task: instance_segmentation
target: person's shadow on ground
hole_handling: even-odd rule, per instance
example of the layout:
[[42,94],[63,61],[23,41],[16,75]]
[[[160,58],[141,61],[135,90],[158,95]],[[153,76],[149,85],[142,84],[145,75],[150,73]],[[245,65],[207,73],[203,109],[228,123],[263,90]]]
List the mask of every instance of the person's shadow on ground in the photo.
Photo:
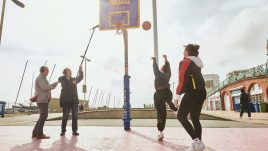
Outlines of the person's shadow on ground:
[[[189,147],[181,145],[175,144],[171,142],[167,141],[158,141],[158,140],[145,135],[136,131],[130,131],[130,133],[144,139],[149,141],[153,143],[160,144],[170,149],[180,151],[184,151],[188,150]],[[216,151],[213,149],[208,147],[207,146],[205,150],[202,151]]]
[[61,139],[53,143],[51,148],[46,150],[47,151],[86,151],[86,150],[79,147],[76,147],[76,145],[78,141],[78,137],[76,136],[71,136],[71,139],[69,140],[64,136],[63,136],[60,138]]
[[40,147],[41,142],[42,140],[33,139],[31,143],[24,144],[22,145],[15,146],[9,151],[85,151],[87,150],[77,147],[76,148],[77,141],[78,143],[78,138],[76,136],[72,136],[70,140],[69,140],[64,136],[62,137],[60,137],[60,139],[52,144],[51,148],[44,149]]
[[25,144],[15,146],[10,149],[10,151],[44,151],[44,149],[40,148],[41,140],[33,139],[32,138],[32,142]]

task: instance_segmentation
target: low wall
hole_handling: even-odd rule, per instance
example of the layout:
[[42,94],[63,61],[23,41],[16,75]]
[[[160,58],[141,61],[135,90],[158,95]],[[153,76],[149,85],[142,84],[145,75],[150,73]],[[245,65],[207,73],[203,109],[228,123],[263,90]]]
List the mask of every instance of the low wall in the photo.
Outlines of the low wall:
[[[98,118],[105,119],[121,119],[123,116],[123,112],[124,112],[121,108],[119,111],[119,109],[117,110],[104,110],[92,111],[81,113],[79,115],[79,119],[100,119]],[[131,109],[131,118],[136,119],[155,119],[156,117],[156,110],[150,109]],[[167,112],[167,117],[175,119],[176,117],[175,113],[173,113],[170,111]]]
[[[123,115],[123,109],[113,109],[111,110],[100,110],[86,111],[82,113],[79,113],[79,119],[122,119]],[[134,119],[156,119],[156,110],[152,109],[131,109],[131,118]],[[210,115],[205,115],[201,114],[200,119],[203,120],[214,120],[219,119],[215,117]],[[170,119],[176,119],[176,113],[171,111],[172,110],[168,110],[167,113],[167,118]],[[51,119],[49,120],[61,120],[61,117],[57,118]]]

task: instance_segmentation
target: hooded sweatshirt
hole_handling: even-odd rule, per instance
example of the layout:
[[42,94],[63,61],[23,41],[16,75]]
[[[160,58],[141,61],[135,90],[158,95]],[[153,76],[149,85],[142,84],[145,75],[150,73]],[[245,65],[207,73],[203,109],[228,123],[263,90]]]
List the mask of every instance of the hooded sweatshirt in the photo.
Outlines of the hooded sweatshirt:
[[180,95],[183,93],[185,93],[192,92],[193,90],[205,88],[205,82],[201,72],[202,67],[203,69],[203,64],[201,59],[198,57],[192,56],[190,56],[185,58],[180,62],[179,69],[179,75],[178,80],[179,78],[179,83],[176,90],[176,93]]
[[157,90],[161,89],[170,88],[169,79],[170,81],[171,75],[170,65],[168,61],[166,61],[164,66],[167,68],[167,73],[162,72],[160,71],[158,66],[156,62],[156,60],[154,60],[153,65],[153,69],[155,77],[154,84],[155,82],[155,89]]

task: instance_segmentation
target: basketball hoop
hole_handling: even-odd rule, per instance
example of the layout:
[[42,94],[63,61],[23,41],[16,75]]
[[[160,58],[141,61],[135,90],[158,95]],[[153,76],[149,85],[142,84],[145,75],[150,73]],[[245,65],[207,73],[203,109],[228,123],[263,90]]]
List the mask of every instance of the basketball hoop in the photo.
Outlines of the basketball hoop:
[[122,27],[121,29],[122,23],[123,22],[120,22],[116,23],[116,27],[115,25],[116,29],[116,35],[121,35],[123,32]]

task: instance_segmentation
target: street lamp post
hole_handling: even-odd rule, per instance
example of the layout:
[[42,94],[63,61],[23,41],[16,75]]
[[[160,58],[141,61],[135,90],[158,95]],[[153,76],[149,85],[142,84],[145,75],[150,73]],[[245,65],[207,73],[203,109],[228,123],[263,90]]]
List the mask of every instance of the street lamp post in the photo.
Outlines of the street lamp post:
[[83,90],[84,96],[84,100],[82,104],[82,107],[84,105],[86,100],[87,86],[86,80],[87,74],[86,69],[87,69],[86,65],[88,64],[86,63],[92,61],[86,57],[85,56],[85,59],[83,55],[79,56],[82,58],[84,58],[85,61],[84,60],[85,65],[84,74],[84,81]]
[[[5,12],[6,0],[3,0],[2,9],[1,17],[0,30],[0,43],[1,45],[2,37],[3,25]],[[22,8],[26,7],[25,6],[23,3],[17,0],[12,0],[16,5]]]

